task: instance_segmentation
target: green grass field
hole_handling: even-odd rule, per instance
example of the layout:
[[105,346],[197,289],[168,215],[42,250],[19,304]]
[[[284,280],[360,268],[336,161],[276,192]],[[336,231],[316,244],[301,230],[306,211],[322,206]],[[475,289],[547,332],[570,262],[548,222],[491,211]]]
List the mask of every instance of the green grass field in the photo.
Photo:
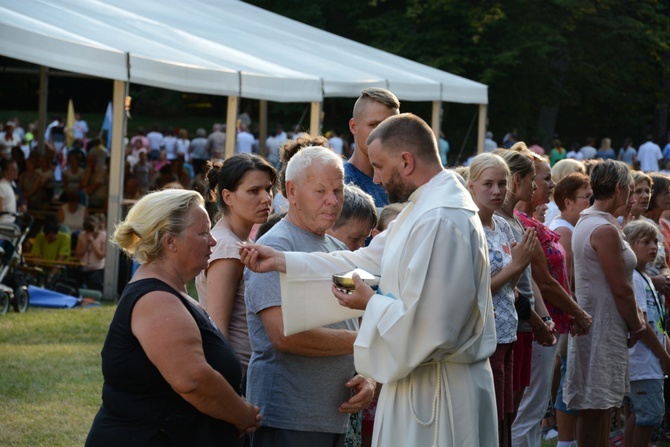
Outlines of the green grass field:
[[[79,308],[68,310],[59,310],[32,308],[24,314],[10,313],[0,316],[0,447],[67,447],[83,445],[93,419],[99,407],[102,382],[100,367],[100,351],[116,305],[105,304],[99,307]],[[542,442],[542,447],[556,447],[556,440]],[[659,447],[670,447],[670,443],[655,443]]]
[[102,377],[100,369],[100,350],[115,308],[114,304],[97,307],[67,310],[38,309],[34,308],[23,314],[9,313],[0,317],[0,446],[60,446],[67,447],[84,444],[88,430],[100,404]]

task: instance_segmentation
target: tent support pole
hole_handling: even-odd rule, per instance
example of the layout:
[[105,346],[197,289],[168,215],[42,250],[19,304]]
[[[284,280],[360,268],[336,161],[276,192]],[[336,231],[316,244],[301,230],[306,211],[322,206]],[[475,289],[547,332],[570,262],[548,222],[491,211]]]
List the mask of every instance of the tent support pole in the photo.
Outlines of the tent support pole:
[[44,137],[47,124],[47,108],[48,86],[48,68],[45,66],[40,66],[39,73],[39,94],[38,117],[38,134],[37,139],[39,144],[38,149],[38,154],[44,154],[45,148],[45,141]]
[[477,153],[482,153],[484,150],[484,144],[486,127],[487,115],[487,104],[480,104],[479,107],[478,132],[477,133]]
[[239,97],[235,96],[229,96],[227,106],[226,131],[225,159],[230,158],[235,152],[237,125],[238,105]]
[[314,136],[321,135],[321,111],[322,103],[318,101],[311,102],[310,125],[310,135]]
[[[128,91],[128,82],[114,79],[112,111],[112,135],[110,151],[110,163],[109,192],[107,208],[107,234],[112,235],[116,224],[123,219],[121,207],[121,201],[123,197],[123,182],[125,155],[123,140],[126,128],[125,101]],[[119,263],[118,248],[108,243],[106,252],[103,291],[103,297],[107,300],[115,300],[119,295],[118,291]]]
[[440,135],[441,125],[441,101],[433,101],[432,104],[431,127],[435,135],[435,139],[439,139]]
[[268,130],[268,113],[267,100],[260,100],[259,103],[259,151],[261,156],[266,157],[266,147],[265,143],[267,138]]

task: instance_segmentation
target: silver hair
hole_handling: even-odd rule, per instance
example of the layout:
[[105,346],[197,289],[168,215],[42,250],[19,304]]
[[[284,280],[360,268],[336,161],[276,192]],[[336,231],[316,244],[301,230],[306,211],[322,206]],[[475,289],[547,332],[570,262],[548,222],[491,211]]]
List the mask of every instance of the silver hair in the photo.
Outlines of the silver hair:
[[321,146],[311,146],[303,149],[296,153],[289,161],[286,168],[286,181],[291,181],[295,182],[299,179],[302,179],[314,163],[319,163],[324,166],[332,166],[337,168],[344,176],[344,171],[342,158],[336,154],[331,150]]

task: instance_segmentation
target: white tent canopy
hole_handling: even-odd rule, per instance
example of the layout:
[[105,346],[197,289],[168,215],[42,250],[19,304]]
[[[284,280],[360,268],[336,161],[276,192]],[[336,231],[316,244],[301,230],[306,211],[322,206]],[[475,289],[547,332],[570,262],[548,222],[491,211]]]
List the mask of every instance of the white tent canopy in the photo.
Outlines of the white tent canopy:
[[484,104],[488,102],[486,86],[346,39],[236,0],[141,0],[0,0],[0,54],[64,70],[186,92],[217,94],[284,102],[320,101],[325,97],[357,97],[363,87],[376,86],[389,88],[402,100],[451,102]]
[[[125,130],[124,101],[129,82],[184,92],[228,96],[228,127],[234,129],[238,98],[283,102],[312,102],[310,127],[313,132],[319,128],[321,102],[326,97],[357,97],[362,89],[373,86],[388,88],[401,100],[433,102],[432,128],[437,132],[439,128],[440,105],[442,101],[479,105],[478,144],[482,150],[488,93],[485,85],[372,48],[236,0],[0,0],[0,55],[41,65],[40,121],[44,122],[46,111],[47,67],[114,80],[112,137],[108,215],[108,232],[121,216],[123,151],[122,142]],[[115,299],[118,258],[113,250],[108,250],[105,278],[105,297]],[[235,133],[228,132],[225,153],[233,153]]]
[[[269,63],[255,56],[213,41],[205,40],[173,26],[155,21],[134,12],[134,4],[126,10],[101,1],[77,0],[54,1],[44,0],[1,0],[0,5],[0,51],[4,55],[60,69],[157,87],[189,92],[239,96],[277,101],[312,101],[321,99],[321,81],[316,77],[298,72],[284,66]],[[75,44],[75,52],[44,54],[42,47],[56,45],[59,50],[67,44]],[[29,42],[21,41],[12,33],[17,28],[33,33]],[[147,1],[155,11],[167,7],[164,2]],[[109,64],[108,53],[115,53],[114,66]],[[181,14],[188,13],[182,4]]]

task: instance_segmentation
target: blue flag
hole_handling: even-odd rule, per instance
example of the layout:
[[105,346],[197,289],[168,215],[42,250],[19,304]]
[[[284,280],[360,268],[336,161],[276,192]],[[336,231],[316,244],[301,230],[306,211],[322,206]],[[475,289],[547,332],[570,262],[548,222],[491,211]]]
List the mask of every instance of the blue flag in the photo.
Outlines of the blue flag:
[[103,122],[101,131],[101,135],[103,131],[107,131],[107,141],[106,147],[111,150],[111,145],[112,123],[112,102],[110,101],[107,108]]

